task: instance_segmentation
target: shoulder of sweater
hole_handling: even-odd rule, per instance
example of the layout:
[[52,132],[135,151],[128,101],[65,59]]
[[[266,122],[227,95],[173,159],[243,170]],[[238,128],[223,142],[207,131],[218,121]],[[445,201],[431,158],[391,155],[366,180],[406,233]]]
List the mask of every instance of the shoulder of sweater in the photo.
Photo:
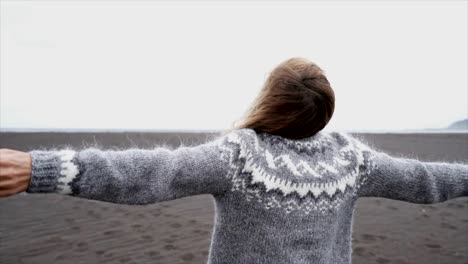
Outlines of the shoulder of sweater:
[[231,132],[219,136],[214,140],[207,143],[210,144],[221,145],[223,146],[228,145],[240,147],[242,149],[256,151],[268,148],[277,143],[285,147],[284,151],[291,150],[299,150],[299,151],[315,149],[333,149],[336,151],[345,151],[349,150],[355,152],[356,154],[372,150],[372,149],[364,138],[350,134],[352,133],[341,131],[320,131],[313,136],[301,139],[290,139],[262,132],[258,132],[253,129],[247,128],[243,128],[230,131]]

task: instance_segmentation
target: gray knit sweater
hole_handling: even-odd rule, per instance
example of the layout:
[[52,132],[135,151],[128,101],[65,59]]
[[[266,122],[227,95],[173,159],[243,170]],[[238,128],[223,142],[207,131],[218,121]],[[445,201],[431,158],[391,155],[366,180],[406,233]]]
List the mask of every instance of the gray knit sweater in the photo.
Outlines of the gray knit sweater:
[[424,162],[403,157],[392,157],[376,149],[362,139],[344,132],[320,132],[309,138],[294,140],[249,129],[237,129],[198,146],[183,146],[172,150],[161,146],[151,149],[101,150],[93,147],[80,150],[70,148],[29,151],[32,156],[32,179],[28,192],[55,192],[90,199],[122,204],[147,204],[201,194],[212,194],[216,202],[216,213],[208,260],[210,264],[227,263],[351,263],[351,239],[353,212],[358,197],[382,197],[415,203],[436,203],[463,196],[468,196],[468,164],[437,162]]

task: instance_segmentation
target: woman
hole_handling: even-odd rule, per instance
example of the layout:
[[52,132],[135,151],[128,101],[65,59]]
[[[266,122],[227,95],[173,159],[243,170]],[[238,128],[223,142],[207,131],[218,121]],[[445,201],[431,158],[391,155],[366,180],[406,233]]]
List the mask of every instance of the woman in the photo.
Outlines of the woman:
[[400,157],[392,157],[371,146],[363,140],[343,132],[326,132],[322,131],[333,115],[334,107],[334,93],[325,75],[317,65],[303,58],[292,58],[282,63],[272,71],[259,95],[241,124],[211,141],[197,146],[169,149],[161,147],[150,149],[102,150],[95,148],[34,150],[27,153],[8,149],[0,149],[0,196],[7,196],[24,191],[31,193],[52,192],[120,204],[147,204],[200,194],[212,194],[216,202],[216,216],[207,263],[351,263],[351,240],[353,212],[356,200],[360,197],[382,197],[415,203],[436,203],[468,195],[468,164],[426,162]]

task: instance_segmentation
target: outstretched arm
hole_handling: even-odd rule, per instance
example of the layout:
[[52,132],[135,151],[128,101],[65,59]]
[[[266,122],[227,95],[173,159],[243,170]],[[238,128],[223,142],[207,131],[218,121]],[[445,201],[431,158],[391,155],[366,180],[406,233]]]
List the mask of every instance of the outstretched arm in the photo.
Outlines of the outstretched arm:
[[425,162],[405,157],[394,157],[370,147],[359,140],[358,144],[362,151],[364,164],[360,173],[358,196],[363,197],[381,197],[415,203],[425,204],[442,202],[459,197],[468,196],[468,164],[459,163],[437,162]]
[[146,204],[200,194],[219,194],[227,191],[230,183],[226,177],[229,165],[225,158],[225,152],[219,144],[223,142],[221,137],[217,140],[193,147],[182,147],[172,150],[161,147],[150,149],[105,150],[90,148],[78,151],[72,149],[52,150],[36,150],[30,151],[32,162],[32,176],[27,192],[31,193],[40,192],[55,192],[90,199],[122,204]]

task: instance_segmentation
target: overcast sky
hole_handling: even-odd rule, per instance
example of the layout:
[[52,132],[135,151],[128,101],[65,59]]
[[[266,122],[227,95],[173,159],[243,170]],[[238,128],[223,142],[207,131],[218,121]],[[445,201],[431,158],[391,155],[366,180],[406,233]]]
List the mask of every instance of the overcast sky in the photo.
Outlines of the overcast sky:
[[173,2],[151,1],[107,1],[1,1],[0,102],[0,128],[54,128],[215,130],[228,128],[241,117],[260,89],[268,74],[277,64],[291,57],[300,56],[312,60],[324,69],[336,94],[335,113],[327,128],[333,130],[392,130],[443,127],[468,116],[467,1],[332,1],[324,2],[236,1],[177,1]]

